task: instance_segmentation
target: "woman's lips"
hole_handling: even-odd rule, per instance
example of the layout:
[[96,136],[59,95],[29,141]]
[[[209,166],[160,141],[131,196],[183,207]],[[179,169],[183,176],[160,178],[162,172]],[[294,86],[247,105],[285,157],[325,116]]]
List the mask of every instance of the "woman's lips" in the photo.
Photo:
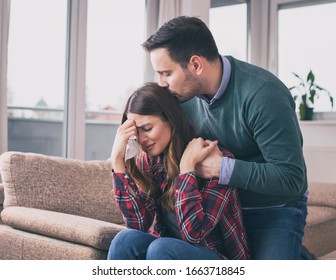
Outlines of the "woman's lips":
[[146,146],[146,150],[149,150],[155,145],[153,144]]

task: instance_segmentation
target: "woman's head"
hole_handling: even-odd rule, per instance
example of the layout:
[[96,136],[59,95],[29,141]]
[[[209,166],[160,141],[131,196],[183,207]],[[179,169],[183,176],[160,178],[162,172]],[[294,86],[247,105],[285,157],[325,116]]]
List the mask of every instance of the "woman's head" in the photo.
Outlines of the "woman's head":
[[170,149],[174,149],[174,156],[179,160],[186,145],[193,137],[193,132],[177,99],[169,93],[168,89],[160,87],[155,83],[148,83],[134,92],[130,97],[128,101],[123,115],[122,122],[126,121],[126,119],[132,119],[135,123],[138,133],[138,141],[144,151],[152,156],[156,156]]
[[[194,136],[192,128],[188,122],[183,110],[176,97],[170,94],[168,88],[163,88],[154,83],[148,83],[135,91],[130,97],[126,105],[122,120],[122,123],[128,119],[132,119],[137,127],[138,137],[138,141],[144,151],[153,157],[163,155],[163,163],[167,173],[167,177],[170,187],[176,177],[179,173],[179,163],[186,145],[191,141]],[[136,165],[134,158],[126,162],[126,166],[131,176],[142,190],[149,195],[155,194],[158,189],[150,179],[142,174]],[[171,186],[162,199],[163,206],[170,210],[174,210],[174,197],[173,188]]]

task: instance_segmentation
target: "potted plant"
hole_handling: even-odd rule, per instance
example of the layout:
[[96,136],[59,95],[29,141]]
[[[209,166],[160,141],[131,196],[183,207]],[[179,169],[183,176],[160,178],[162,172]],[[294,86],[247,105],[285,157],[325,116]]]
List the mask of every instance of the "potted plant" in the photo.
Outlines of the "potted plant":
[[320,93],[325,93],[328,95],[332,108],[333,106],[333,98],[328,90],[319,86],[315,82],[315,76],[311,69],[307,76],[306,80],[305,80],[295,73],[292,74],[299,80],[299,84],[295,86],[290,87],[289,89],[292,93],[295,101],[299,103],[299,114],[301,120],[311,120],[313,115],[314,106],[315,98],[319,98]]

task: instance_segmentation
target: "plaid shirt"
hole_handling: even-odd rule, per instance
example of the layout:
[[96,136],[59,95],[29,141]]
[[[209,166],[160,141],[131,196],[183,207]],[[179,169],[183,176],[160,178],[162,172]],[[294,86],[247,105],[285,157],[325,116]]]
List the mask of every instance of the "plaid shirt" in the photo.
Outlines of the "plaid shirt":
[[[237,191],[236,188],[218,184],[218,179],[205,180],[196,177],[194,172],[189,172],[184,174],[180,174],[174,181],[175,197],[175,204],[177,223],[183,240],[189,243],[196,244],[201,244],[216,252],[221,259],[250,259],[247,243],[247,236],[243,224],[243,218]],[[161,217],[160,204],[160,198],[168,187],[167,175],[160,157],[154,158],[150,158],[147,154],[143,153],[137,159],[137,164],[140,170],[150,176],[155,184],[160,186],[160,194],[156,197],[149,197],[142,192],[136,185],[127,173],[113,173],[114,189],[115,198],[123,215],[127,228],[137,229],[159,237],[165,236],[165,224]],[[233,157],[229,152],[223,151],[223,155]],[[129,187],[133,190],[135,195],[130,192]]]

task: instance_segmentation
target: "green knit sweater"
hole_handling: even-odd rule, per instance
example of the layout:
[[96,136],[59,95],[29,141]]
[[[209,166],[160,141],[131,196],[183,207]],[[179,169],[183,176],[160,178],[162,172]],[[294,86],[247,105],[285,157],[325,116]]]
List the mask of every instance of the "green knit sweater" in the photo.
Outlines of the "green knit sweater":
[[295,111],[295,103],[288,89],[279,79],[269,72],[263,69],[228,56],[231,66],[231,74],[228,86],[221,98],[211,105],[201,99],[196,97],[182,104],[191,123],[199,136],[212,140],[218,139],[220,146],[227,149],[233,153],[236,159],[234,169],[229,184],[239,188],[242,207],[253,207],[277,205],[292,202],[307,191],[307,180],[306,169],[302,149],[302,136]]

